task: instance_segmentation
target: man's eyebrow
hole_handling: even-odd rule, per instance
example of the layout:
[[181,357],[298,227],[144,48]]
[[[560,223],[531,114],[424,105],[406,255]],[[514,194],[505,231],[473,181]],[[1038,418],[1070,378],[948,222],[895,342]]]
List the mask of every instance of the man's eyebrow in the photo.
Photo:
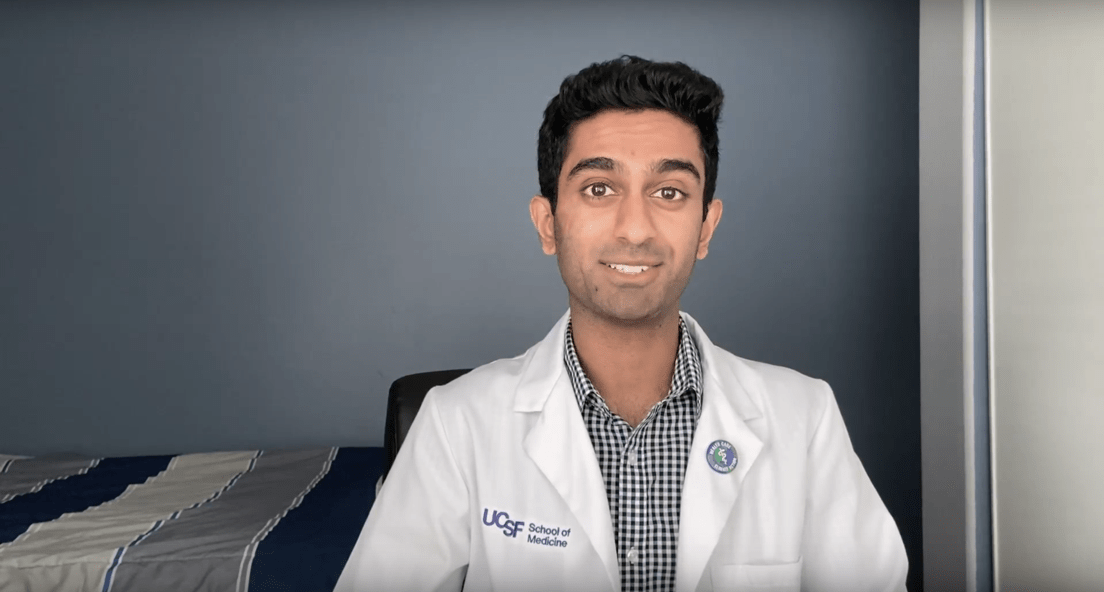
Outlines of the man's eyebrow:
[[565,180],[569,181],[578,174],[586,170],[593,170],[612,171],[620,168],[618,164],[610,158],[606,157],[595,157],[582,160],[573,167],[568,174]]
[[[564,180],[568,181],[583,171],[590,170],[612,171],[622,169],[621,165],[609,157],[595,157],[582,160],[571,169]],[[689,161],[678,159],[662,159],[652,164],[650,170],[654,173],[661,174],[674,171],[685,171],[689,173],[700,183],[701,175],[696,166]]]
[[696,181],[701,182],[701,175],[696,167],[691,162],[678,159],[663,159],[652,165],[651,170],[655,173],[660,174],[675,171],[686,171],[693,175]]

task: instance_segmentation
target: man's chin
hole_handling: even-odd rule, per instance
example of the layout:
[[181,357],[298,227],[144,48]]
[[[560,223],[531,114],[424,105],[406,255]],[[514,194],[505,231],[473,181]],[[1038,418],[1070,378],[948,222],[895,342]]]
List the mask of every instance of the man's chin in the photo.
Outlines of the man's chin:
[[657,324],[673,315],[678,315],[678,300],[672,303],[655,297],[648,298],[646,294],[627,295],[597,300],[590,298],[581,298],[582,295],[569,292],[570,307],[578,313],[610,325],[628,327]]
[[635,303],[624,303],[619,305],[598,307],[599,316],[610,323],[625,326],[635,326],[653,324],[661,320],[670,313],[669,307],[657,305],[646,305]]

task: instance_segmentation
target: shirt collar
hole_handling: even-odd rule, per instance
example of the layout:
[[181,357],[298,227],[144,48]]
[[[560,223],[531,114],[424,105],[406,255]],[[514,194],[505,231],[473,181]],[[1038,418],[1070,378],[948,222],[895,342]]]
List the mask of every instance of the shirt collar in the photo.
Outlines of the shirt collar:
[[[680,314],[679,323],[679,346],[676,354],[675,365],[670,388],[666,399],[674,398],[689,392],[694,401],[694,416],[700,415],[702,396],[702,367],[698,349],[694,340]],[[578,404],[581,410],[588,403],[608,411],[608,407],[582,368],[574,343],[570,318],[565,333],[564,359]]]

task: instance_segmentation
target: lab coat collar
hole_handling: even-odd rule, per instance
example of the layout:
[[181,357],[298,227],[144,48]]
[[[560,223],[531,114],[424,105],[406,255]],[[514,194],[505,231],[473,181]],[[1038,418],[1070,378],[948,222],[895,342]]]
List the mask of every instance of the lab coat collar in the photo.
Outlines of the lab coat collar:
[[[698,347],[703,367],[703,404],[688,460],[682,495],[676,571],[676,590],[695,590],[736,500],[742,482],[762,449],[762,442],[748,425],[762,415],[758,399],[761,395],[754,373],[742,361],[715,347],[700,326],[688,313],[680,312]],[[525,451],[555,487],[575,516],[603,562],[613,590],[619,590],[620,575],[608,502],[601,473],[563,362],[564,336],[571,311],[566,312],[541,342],[530,351],[515,398],[514,411],[541,413],[524,442]],[[734,472],[722,475],[709,467],[706,457],[708,446],[718,439],[731,443],[739,456]],[[722,364],[719,356],[729,357]]]
[[515,398],[514,411],[521,412],[542,412],[555,384],[567,373],[563,361],[563,346],[567,325],[570,319],[570,309],[560,319],[543,339],[528,352]]
[[[558,381],[565,378],[571,387],[563,361],[563,350],[565,333],[570,317],[570,310],[565,313],[544,338],[528,352],[514,403],[514,412],[538,412],[543,410]],[[723,368],[718,362],[718,353],[725,353],[713,344],[699,324],[686,312],[679,313],[693,335],[702,363],[705,387],[704,397],[709,397],[711,378],[713,389],[720,389],[719,385],[732,383],[742,388],[715,391],[725,394],[723,404],[733,406],[739,417],[745,421],[760,418],[759,390],[752,371],[739,358],[729,357],[737,362],[737,368]]]
[[515,412],[540,412],[534,425],[525,438],[523,446],[528,455],[553,485],[567,505],[599,556],[605,569],[611,590],[620,590],[620,574],[612,525],[604,481],[576,400],[563,359],[563,343],[569,314],[564,315],[544,340],[530,352],[515,399]]
[[[701,328],[689,315],[681,313],[694,334],[701,353],[704,378],[702,412],[694,434],[685,474],[681,502],[675,589],[681,592],[696,590],[736,502],[744,480],[760,453],[764,443],[756,433],[762,431],[760,403],[762,390],[756,373],[741,360],[714,346]],[[733,445],[737,455],[737,465],[731,473],[723,474],[712,469],[707,459],[710,444],[722,439]]]

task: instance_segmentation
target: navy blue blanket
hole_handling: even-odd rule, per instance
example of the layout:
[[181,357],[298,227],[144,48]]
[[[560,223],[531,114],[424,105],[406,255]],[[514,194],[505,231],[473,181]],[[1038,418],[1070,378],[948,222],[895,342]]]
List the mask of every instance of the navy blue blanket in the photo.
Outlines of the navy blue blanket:
[[250,451],[118,458],[46,457],[0,461],[0,592],[48,591],[147,592],[155,590],[192,591],[261,591],[330,592],[334,587],[374,501],[375,484],[383,470],[383,448],[334,448],[292,451]]

